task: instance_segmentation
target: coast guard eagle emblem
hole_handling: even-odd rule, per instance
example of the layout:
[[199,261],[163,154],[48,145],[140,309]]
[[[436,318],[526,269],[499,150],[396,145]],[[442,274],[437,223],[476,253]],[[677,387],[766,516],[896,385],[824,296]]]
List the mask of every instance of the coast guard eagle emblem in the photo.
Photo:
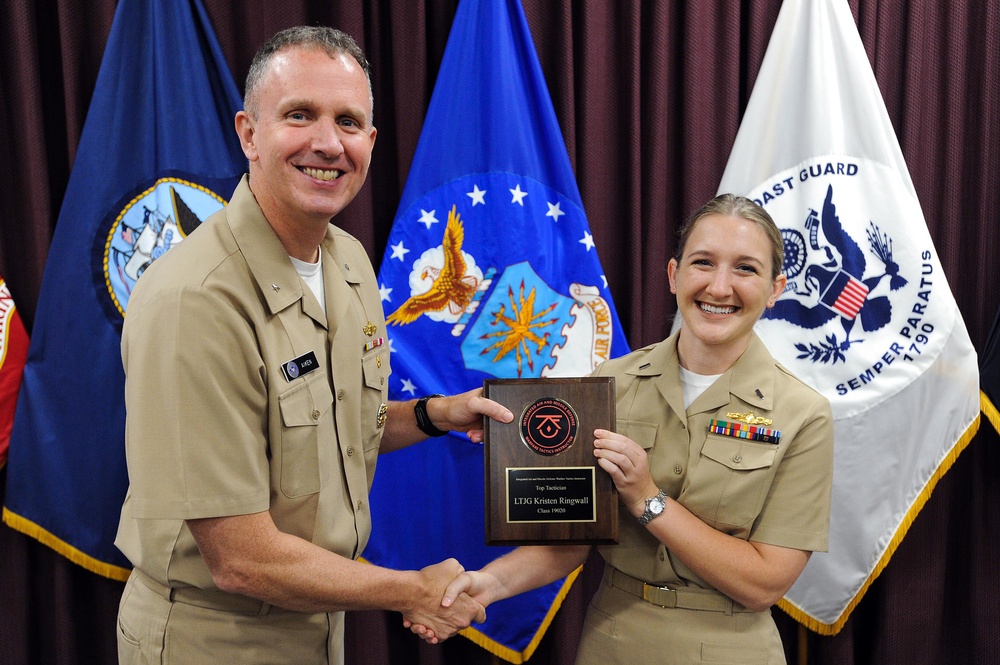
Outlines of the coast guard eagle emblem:
[[955,309],[950,306],[949,290],[912,187],[893,170],[876,161],[839,155],[816,157],[773,177],[747,195],[766,208],[781,231],[785,255],[783,269],[788,281],[774,308],[767,310],[755,328],[777,360],[829,398],[838,418],[871,408],[903,389],[931,365],[941,351],[955,323]]
[[[765,312],[765,317],[784,320],[806,329],[816,329],[833,320],[839,321],[842,330],[834,330],[821,340],[796,342],[799,358],[808,358],[815,362],[832,363],[845,360],[845,354],[853,344],[863,341],[864,333],[880,330],[890,322],[892,313],[890,294],[906,285],[909,281],[900,274],[900,267],[893,258],[892,239],[873,221],[869,221],[866,237],[869,252],[865,252],[845,230],[837,214],[833,186],[829,185],[819,211],[810,207],[803,224],[804,229],[782,228],[785,257],[783,270],[788,280],[785,291],[773,308]],[[884,295],[875,295],[884,280],[889,286]]]

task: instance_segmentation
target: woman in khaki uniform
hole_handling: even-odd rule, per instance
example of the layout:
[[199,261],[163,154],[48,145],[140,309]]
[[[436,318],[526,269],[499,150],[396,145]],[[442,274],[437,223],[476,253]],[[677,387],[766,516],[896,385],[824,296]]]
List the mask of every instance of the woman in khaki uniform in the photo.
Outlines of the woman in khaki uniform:
[[[748,199],[725,194],[699,208],[681,232],[677,255],[668,265],[669,288],[676,296],[683,327],[669,339],[603,364],[595,374],[616,377],[617,432],[596,430],[595,455],[617,485],[623,512],[618,545],[598,548],[606,563],[603,581],[588,610],[577,663],[784,663],[783,648],[769,609],[800,575],[812,551],[826,550],[832,470],[833,426],[829,402],[778,364],[752,330],[756,321],[784,290],[782,237],[767,212]],[[522,547],[477,571],[464,573],[446,590],[445,606],[463,590],[485,605],[563,577],[587,560],[590,546]],[[413,631],[429,636],[425,627],[413,626]]]

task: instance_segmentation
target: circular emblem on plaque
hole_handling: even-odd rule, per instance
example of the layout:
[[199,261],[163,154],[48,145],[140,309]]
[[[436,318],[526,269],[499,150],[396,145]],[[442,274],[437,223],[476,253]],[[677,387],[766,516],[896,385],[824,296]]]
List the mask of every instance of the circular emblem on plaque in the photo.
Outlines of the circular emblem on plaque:
[[289,361],[287,364],[287,372],[289,376],[293,379],[298,377],[299,373],[299,367],[295,361]]
[[520,435],[525,444],[539,455],[555,455],[569,448],[573,443],[576,437],[578,422],[577,414],[569,404],[557,398],[540,398],[525,408],[520,419]]

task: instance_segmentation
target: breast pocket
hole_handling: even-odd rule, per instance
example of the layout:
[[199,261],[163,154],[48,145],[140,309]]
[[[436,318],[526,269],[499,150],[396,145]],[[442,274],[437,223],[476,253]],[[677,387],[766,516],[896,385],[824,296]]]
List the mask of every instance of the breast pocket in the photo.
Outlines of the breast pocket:
[[654,445],[658,428],[656,423],[631,420],[618,419],[616,423],[616,431],[621,434],[631,439],[648,452]]
[[381,392],[385,388],[388,377],[391,372],[388,361],[383,361],[381,353],[371,353],[363,357],[362,362],[362,366],[365,384],[370,388]]
[[334,444],[333,419],[331,413],[333,399],[326,373],[322,370],[312,372],[279,396],[279,405],[282,421],[280,449],[280,485],[282,493],[290,499],[318,492],[328,482],[330,471],[329,448]]
[[382,434],[384,420],[380,416],[383,404],[387,403],[388,390],[387,385],[391,370],[387,355],[380,352],[370,352],[362,358],[363,379],[366,388],[362,390],[361,399],[362,418],[364,423],[367,419],[377,426],[371,427],[366,424],[363,428],[363,448],[367,465],[373,469],[377,457]]
[[776,455],[776,445],[759,443],[737,438],[710,434],[702,449],[700,458],[690,477],[690,481],[681,498],[682,503],[705,521],[723,530],[730,526],[739,529],[748,527],[760,513],[773,475],[772,468]]

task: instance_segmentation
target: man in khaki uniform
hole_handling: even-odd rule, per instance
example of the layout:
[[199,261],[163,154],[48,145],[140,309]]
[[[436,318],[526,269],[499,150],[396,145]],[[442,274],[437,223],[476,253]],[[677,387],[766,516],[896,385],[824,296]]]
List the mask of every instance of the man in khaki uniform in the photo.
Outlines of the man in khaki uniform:
[[360,242],[329,223],[356,195],[366,177],[375,135],[367,60],[350,36],[327,28],[294,28],[275,35],[258,53],[248,75],[245,104],[235,123],[250,168],[228,205],[146,271],[131,297],[122,340],[127,409],[126,442],[130,487],[123,507],[116,544],[135,566],[122,598],[118,622],[119,656],[121,663],[342,663],[344,609],[384,608],[433,626],[442,638],[486,616],[480,604],[464,595],[454,608],[440,608],[443,590],[463,569],[454,559],[417,571],[393,571],[357,562],[372,529],[368,498],[377,456],[453,428],[480,439],[483,416],[511,421],[510,412],[475,391],[445,398],[388,404],[389,352],[375,274]]

